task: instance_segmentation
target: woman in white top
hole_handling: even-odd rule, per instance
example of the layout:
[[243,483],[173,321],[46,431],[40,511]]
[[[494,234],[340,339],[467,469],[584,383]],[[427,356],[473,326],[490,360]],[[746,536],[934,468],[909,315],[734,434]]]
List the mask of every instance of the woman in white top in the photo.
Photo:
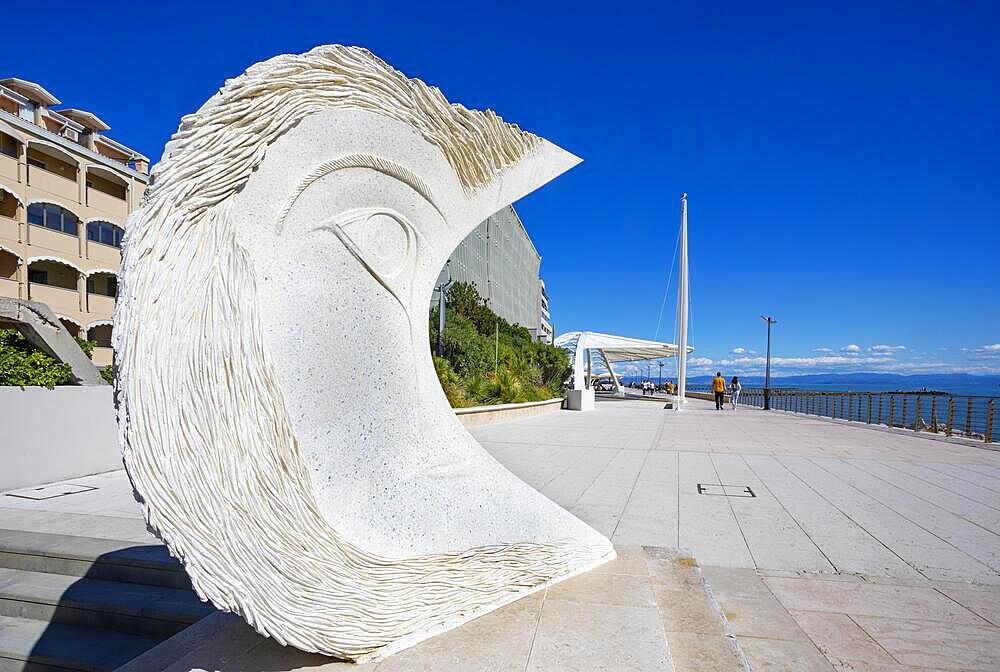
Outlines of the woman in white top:
[[733,410],[735,410],[738,404],[739,395],[742,389],[738,377],[734,376],[731,381],[730,386],[730,396]]

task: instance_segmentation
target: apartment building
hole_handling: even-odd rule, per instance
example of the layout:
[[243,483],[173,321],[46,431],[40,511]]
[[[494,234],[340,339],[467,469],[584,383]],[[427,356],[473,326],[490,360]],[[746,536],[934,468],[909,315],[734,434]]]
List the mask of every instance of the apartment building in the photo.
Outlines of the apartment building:
[[120,247],[126,219],[139,203],[148,182],[149,159],[104,134],[110,127],[93,112],[62,106],[58,99],[39,84],[18,78],[0,79],[0,295],[46,302],[72,334],[97,341],[93,362],[99,366],[111,363],[111,322],[117,290],[117,272],[121,261]]

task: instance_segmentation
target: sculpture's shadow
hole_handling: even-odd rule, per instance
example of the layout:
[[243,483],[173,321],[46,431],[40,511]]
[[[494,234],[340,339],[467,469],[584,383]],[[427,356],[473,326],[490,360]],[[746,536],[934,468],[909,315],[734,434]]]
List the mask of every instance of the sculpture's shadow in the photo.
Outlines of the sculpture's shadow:
[[163,643],[215,611],[211,605],[201,602],[193,591],[186,573],[162,545],[136,545],[105,553],[88,560],[82,559],[86,550],[67,548],[17,554],[21,560],[12,566],[16,570],[5,590],[8,605],[13,605],[14,610],[0,612],[23,619],[7,631],[27,654],[16,669],[25,671],[67,669],[114,670]]
[[[370,666],[347,663],[285,647],[256,633],[238,616],[221,612],[197,597],[184,570],[162,545],[136,545],[101,555],[90,561],[57,556],[74,554],[32,555],[7,588],[13,609],[1,613],[23,619],[21,632],[3,629],[28,652],[23,660],[5,659],[2,669],[23,672],[42,670],[86,669],[102,672],[157,672],[168,669],[256,672],[280,672],[288,670],[342,669],[365,670]],[[40,634],[35,626],[45,622]]]

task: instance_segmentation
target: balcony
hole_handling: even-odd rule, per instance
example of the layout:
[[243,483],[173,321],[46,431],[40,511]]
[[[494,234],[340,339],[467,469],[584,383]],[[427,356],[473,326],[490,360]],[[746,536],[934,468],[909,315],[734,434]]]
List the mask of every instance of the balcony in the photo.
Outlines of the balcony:
[[87,255],[90,260],[111,269],[117,269],[121,261],[121,252],[119,248],[113,246],[100,243],[92,240],[87,240]]
[[69,257],[79,257],[79,240],[77,236],[37,225],[29,225],[28,239],[31,246],[42,247],[60,253],[55,256]]
[[101,211],[120,224],[124,222],[128,214],[128,206],[127,201],[89,186],[87,189],[87,205]]
[[69,179],[35,166],[28,165],[28,182],[31,187],[42,190],[57,197],[61,200],[73,203],[79,202],[79,189],[75,179]]
[[19,298],[18,293],[18,283],[15,279],[0,278],[0,296],[4,297]]
[[29,283],[29,299],[46,303],[55,313],[79,312],[79,294],[77,290],[70,289],[57,286],[37,283]]
[[88,340],[94,341],[96,345],[93,351],[92,358],[93,363],[99,367],[104,367],[112,363],[112,357],[113,351],[111,347],[112,329],[110,323],[102,323],[89,327],[87,334]]
[[16,220],[8,217],[0,216],[0,239],[5,239],[11,241],[18,241],[18,224]]
[[111,319],[115,305],[115,297],[96,293],[88,293],[88,312],[93,318],[100,319]]
[[92,361],[95,366],[102,368],[112,364],[113,356],[113,350],[109,347],[96,346],[93,350],[92,357]]
[[0,154],[0,178],[2,178],[6,181],[17,183],[19,180],[17,163],[16,159],[5,154]]

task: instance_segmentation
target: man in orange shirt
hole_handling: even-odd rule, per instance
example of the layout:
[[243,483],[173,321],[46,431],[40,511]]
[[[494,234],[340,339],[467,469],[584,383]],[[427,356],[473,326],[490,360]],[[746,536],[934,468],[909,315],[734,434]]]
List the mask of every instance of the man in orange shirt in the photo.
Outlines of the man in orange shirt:
[[725,379],[721,376],[721,372],[717,372],[716,376],[713,380],[713,388],[716,407],[717,410],[722,410],[723,408],[726,385]]

